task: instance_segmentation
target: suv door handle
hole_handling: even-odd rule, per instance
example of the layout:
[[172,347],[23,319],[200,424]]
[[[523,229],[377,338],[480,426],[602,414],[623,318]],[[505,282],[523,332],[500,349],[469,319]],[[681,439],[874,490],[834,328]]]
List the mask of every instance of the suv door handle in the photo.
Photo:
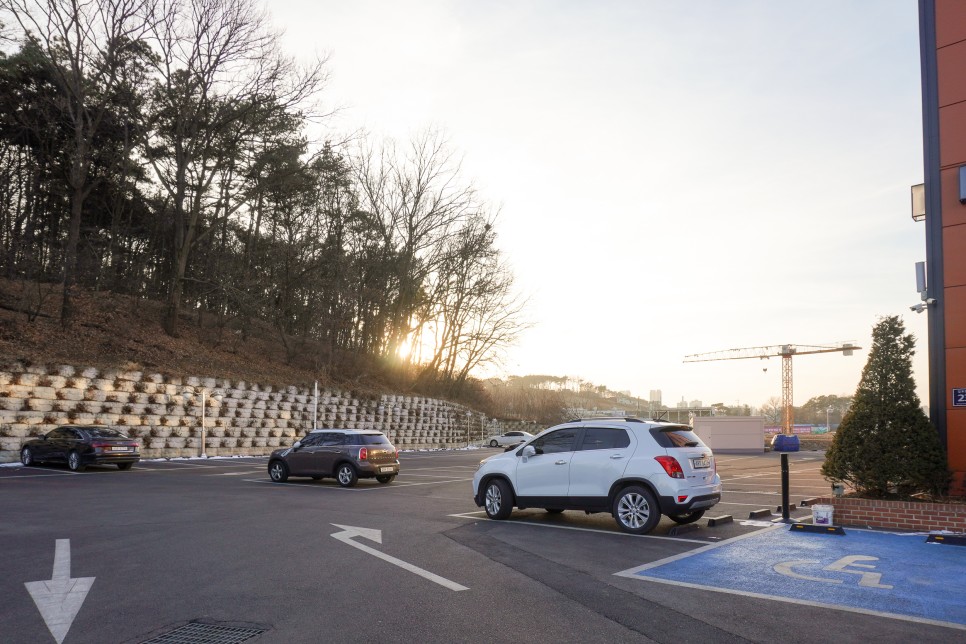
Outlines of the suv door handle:
[[554,463],[556,465],[562,465],[567,464],[567,461],[563,460],[559,460]]
[[624,456],[619,454],[615,454],[610,456],[610,459],[622,459],[623,457]]

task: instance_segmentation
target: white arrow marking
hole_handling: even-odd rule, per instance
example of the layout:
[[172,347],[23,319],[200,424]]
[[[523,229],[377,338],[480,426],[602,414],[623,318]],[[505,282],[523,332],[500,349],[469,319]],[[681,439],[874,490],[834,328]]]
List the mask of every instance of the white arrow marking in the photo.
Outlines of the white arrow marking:
[[70,578],[70,539],[57,539],[55,546],[55,553],[52,578],[48,581],[25,582],[25,586],[38,608],[48,628],[58,644],[61,644],[70,628],[93,583],[96,578]]
[[361,537],[382,544],[381,530],[331,524],[344,531],[330,535],[347,544],[402,568],[454,591],[468,590],[469,588],[427,571],[362,544],[352,541],[353,537]]

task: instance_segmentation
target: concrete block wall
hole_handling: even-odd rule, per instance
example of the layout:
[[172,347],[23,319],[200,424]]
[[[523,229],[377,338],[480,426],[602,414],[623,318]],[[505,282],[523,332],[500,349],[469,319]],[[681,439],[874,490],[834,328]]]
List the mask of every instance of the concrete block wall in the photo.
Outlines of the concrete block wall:
[[[198,456],[201,452],[202,390],[204,394],[205,452],[208,456],[241,455],[266,455],[279,446],[287,446],[312,429],[314,405],[313,390],[294,386],[276,387],[241,381],[199,377],[174,377],[139,371],[39,365],[0,371],[0,462],[18,461],[22,442],[64,424],[111,426],[140,441],[142,458]],[[450,402],[418,396],[383,395],[370,398],[337,389],[318,390],[317,427],[382,430],[399,449],[453,448],[479,442],[481,435],[490,430],[479,413]]]

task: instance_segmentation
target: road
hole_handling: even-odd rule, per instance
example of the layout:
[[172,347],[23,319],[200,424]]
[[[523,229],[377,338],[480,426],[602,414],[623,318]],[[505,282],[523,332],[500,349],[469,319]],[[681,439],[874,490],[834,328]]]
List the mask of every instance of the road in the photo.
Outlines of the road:
[[[769,531],[769,520],[746,521],[750,511],[780,505],[778,454],[717,457],[726,493],[708,516],[731,514],[735,522],[672,535],[675,524],[665,518],[651,536],[638,537],[621,533],[610,516],[518,510],[505,522],[488,521],[472,501],[470,482],[479,460],[496,449],[403,453],[401,475],[389,486],[363,480],[356,488],[342,489],[333,480],[270,483],[264,458],[141,462],[130,471],[93,467],[78,475],[58,466],[0,468],[0,641],[57,642],[56,628],[48,626],[28,583],[45,581],[39,588],[56,590],[58,577],[89,589],[70,618],[62,642],[162,642],[176,628],[234,629],[249,642],[473,642],[776,641],[949,641],[964,634],[953,625],[858,612],[852,607],[829,607],[795,599],[776,601],[746,593],[720,592],[618,573],[656,562],[742,541]],[[824,493],[829,487],[819,474],[820,452],[791,454],[792,502]]]

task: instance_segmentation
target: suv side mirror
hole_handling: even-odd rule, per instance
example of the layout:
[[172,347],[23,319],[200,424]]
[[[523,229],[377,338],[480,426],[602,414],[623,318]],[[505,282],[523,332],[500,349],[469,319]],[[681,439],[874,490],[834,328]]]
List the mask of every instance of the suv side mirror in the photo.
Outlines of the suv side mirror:
[[521,454],[525,459],[526,458],[536,455],[536,451],[534,447],[528,445],[522,449]]
[[297,441],[293,444],[292,448],[295,449],[301,447],[301,441]]

